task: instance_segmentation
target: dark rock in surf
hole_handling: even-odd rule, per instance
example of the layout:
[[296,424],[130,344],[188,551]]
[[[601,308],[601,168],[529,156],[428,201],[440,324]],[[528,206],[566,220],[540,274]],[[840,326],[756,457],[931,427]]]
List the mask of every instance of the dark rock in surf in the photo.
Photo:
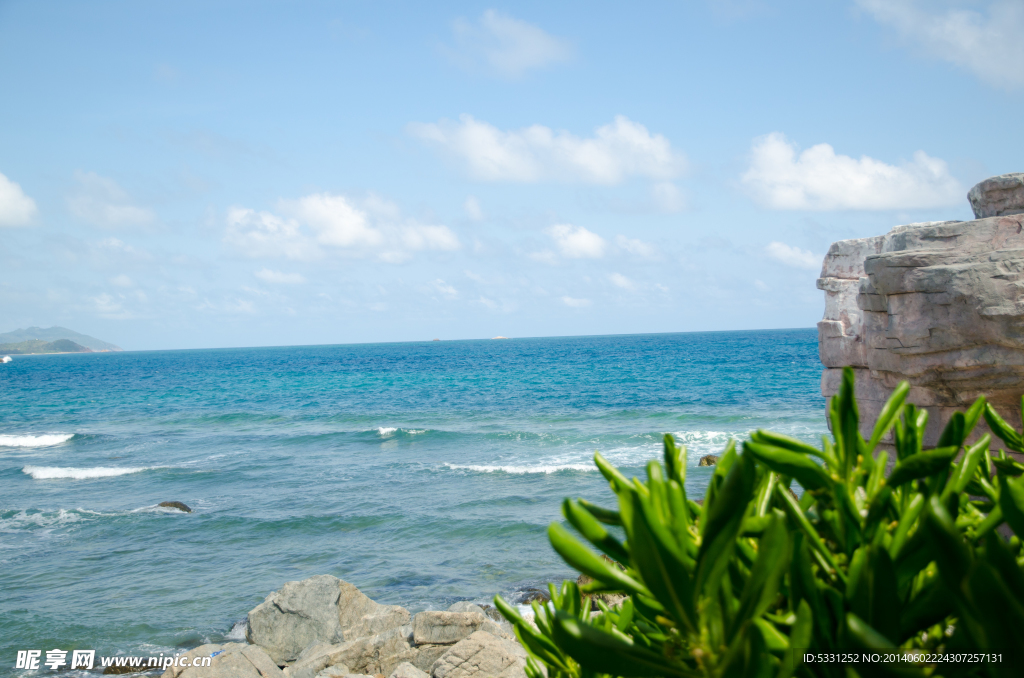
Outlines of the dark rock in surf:
[[174,501],[169,502],[162,502],[157,505],[160,507],[173,508],[186,513],[191,513],[192,509],[182,502]]
[[719,457],[716,455],[706,455],[701,457],[699,461],[698,466],[704,467],[709,466],[715,466],[719,460]]

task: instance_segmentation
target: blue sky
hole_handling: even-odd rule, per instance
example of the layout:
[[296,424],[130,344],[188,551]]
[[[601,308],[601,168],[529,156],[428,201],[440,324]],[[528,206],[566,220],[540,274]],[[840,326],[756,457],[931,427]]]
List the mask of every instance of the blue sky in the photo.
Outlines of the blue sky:
[[1023,170],[1024,2],[919,2],[900,0],[597,3],[177,2],[0,2],[0,330],[61,324],[132,349],[145,349],[804,327],[819,321],[824,303],[815,283],[822,256],[833,240],[869,236],[912,221],[972,218],[965,191],[987,176]]

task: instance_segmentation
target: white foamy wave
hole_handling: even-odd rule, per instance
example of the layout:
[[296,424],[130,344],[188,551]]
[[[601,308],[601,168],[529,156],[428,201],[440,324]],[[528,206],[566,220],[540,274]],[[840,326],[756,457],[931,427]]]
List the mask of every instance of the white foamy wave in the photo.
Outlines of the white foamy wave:
[[396,432],[398,429],[394,427],[378,427],[377,430],[378,434],[382,436],[388,436]]
[[528,466],[508,465],[460,465],[445,463],[446,467],[453,470],[465,470],[488,473],[501,472],[512,474],[549,474],[564,471],[584,471],[588,472],[597,470],[593,464],[565,464]]
[[246,642],[245,634],[247,622],[244,620],[236,622],[225,636],[225,640],[239,642]]
[[67,441],[74,437],[75,434],[69,434],[60,433],[56,434],[24,435],[0,435],[0,447],[40,447],[56,445]]
[[418,430],[412,429],[410,429],[406,431],[409,435],[415,435],[425,433],[427,432],[427,429]]
[[35,479],[89,479],[118,476],[136,473],[148,470],[158,469],[164,467],[96,467],[90,468],[24,466],[22,471]]
[[98,513],[80,509],[74,510],[60,509],[55,512],[51,511],[21,510],[0,518],[0,532],[15,532],[26,529],[39,528],[54,528],[78,522],[89,515],[103,515]]

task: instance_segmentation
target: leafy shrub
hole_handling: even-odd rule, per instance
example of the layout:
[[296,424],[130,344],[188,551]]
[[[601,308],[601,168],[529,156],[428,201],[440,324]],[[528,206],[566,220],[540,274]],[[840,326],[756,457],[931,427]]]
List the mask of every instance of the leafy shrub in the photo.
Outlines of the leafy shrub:
[[[1001,451],[993,458],[989,433],[965,449],[964,442],[982,415],[1009,449],[1024,453],[1024,437],[1003,421],[982,398],[950,419],[935,449],[921,448],[929,413],[905,402],[910,386],[901,383],[881,412],[869,441],[860,436],[853,370],[845,369],[841,389],[828,408],[833,435],[819,449],[790,437],[758,430],[738,451],[734,440],[724,449],[701,504],[685,496],[686,451],[665,435],[663,463],[649,462],[646,481],[628,479],[598,453],[594,461],[618,499],[617,510],[567,498],[562,506],[564,518],[601,556],[556,522],[547,530],[553,547],[569,565],[594,580],[582,586],[570,581],[551,588],[551,604],[534,606],[533,623],[498,596],[494,601],[529,653],[528,677],[651,676],[785,678],[798,677],[1024,675],[1024,571],[1019,537],[1003,538],[999,530],[1024,535],[1024,468]],[[862,659],[872,654],[894,658],[900,650],[927,653],[995,653],[988,661],[871,663]],[[621,605],[609,609],[596,595],[612,591],[629,595]],[[889,452],[875,450],[891,430],[895,458],[888,474]],[[803,489],[799,497],[789,489],[793,480]]]

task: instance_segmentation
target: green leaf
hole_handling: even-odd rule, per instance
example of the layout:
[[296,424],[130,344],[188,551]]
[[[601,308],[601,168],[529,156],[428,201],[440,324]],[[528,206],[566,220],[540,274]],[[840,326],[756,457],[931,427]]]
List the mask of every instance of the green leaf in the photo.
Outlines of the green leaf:
[[831,570],[831,574],[846,584],[846,575],[839,570],[831,553],[825,546],[817,532],[811,524],[798,503],[787,490],[777,484],[776,489],[776,495],[780,500],[789,518],[797,525],[807,538],[812,549],[819,554]]
[[806,600],[801,600],[796,612],[796,621],[791,630],[789,644],[791,651],[786,654],[776,678],[790,678],[803,663],[803,653],[811,648],[814,621],[811,607]]
[[973,558],[953,520],[939,498],[933,495],[928,500],[924,515],[924,528],[933,546],[932,551],[946,586],[953,591],[959,591],[961,583],[966,576]]
[[634,518],[630,533],[630,543],[635,557],[633,561],[644,583],[680,627],[696,632],[697,626],[693,584],[690,573],[684,563],[684,556],[679,552],[667,527],[660,522],[650,502],[634,494]]
[[1024,452],[1024,441],[1016,431],[1000,417],[990,403],[986,403],[984,411],[984,417],[989,427],[995,435],[1002,439],[1006,446],[1012,450],[1020,452]]
[[867,446],[867,454],[872,454],[878,444],[898,418],[910,389],[908,381],[902,381],[893,392],[882,409],[877,419],[872,436]]
[[1000,493],[999,498],[999,506],[1006,521],[1018,536],[1024,535],[1024,476],[1010,481],[1005,474],[999,474]]
[[562,511],[567,520],[590,542],[613,559],[625,564],[629,562],[629,554],[621,542],[610,534],[592,514],[577,503],[567,498],[562,505]]
[[593,627],[576,618],[556,611],[553,625],[554,639],[562,649],[582,666],[603,674],[626,677],[680,676],[684,678],[697,678],[698,673],[674,662],[661,655],[620,637]]
[[931,476],[947,469],[958,452],[959,447],[944,447],[921,452],[899,461],[885,482],[889,486],[895,488],[905,483],[919,478]]
[[768,527],[759,541],[758,555],[742,593],[739,607],[734,618],[729,640],[744,623],[763,614],[775,599],[778,593],[781,580],[788,566],[791,553],[791,542],[784,513],[776,510]]
[[580,572],[600,581],[615,590],[621,590],[650,597],[651,593],[641,584],[599,557],[579,542],[563,527],[557,523],[553,523],[549,526],[548,533],[549,539],[553,547],[566,562]]
[[795,438],[762,429],[759,429],[750,435],[753,442],[770,445],[788,450],[793,452],[811,455],[821,458],[827,461],[833,460],[829,454]]
[[751,455],[744,454],[739,457],[726,477],[721,490],[710,507],[706,505],[702,541],[698,554],[695,592],[702,593],[715,590],[719,579],[725,571],[747,507],[751,500],[755,473],[755,462]]
[[948,421],[938,441],[937,447],[955,447],[958,449],[962,446],[966,433],[965,418],[963,412],[955,412]]
[[664,454],[665,466],[668,478],[677,482],[681,485],[685,485],[687,451],[685,446],[678,446],[671,434],[666,433],[664,436]]
[[863,453],[865,444],[859,433],[859,414],[855,397],[855,373],[851,367],[845,367],[839,393],[832,398],[835,408],[833,419],[833,431],[836,437],[839,452],[838,456],[841,467],[841,477],[845,479],[849,478],[850,471],[858,455]]
[[591,503],[581,498],[577,498],[577,502],[599,521],[606,524],[621,526],[622,522],[621,514],[617,511],[601,507]]
[[967,449],[954,474],[947,485],[945,492],[959,494],[963,492],[967,485],[974,476],[976,471],[984,457],[992,437],[986,433],[976,444]]
[[813,490],[832,486],[832,480],[827,471],[804,454],[769,445],[750,442],[743,442],[744,453],[749,453],[769,468],[781,475],[791,476],[805,488]]

